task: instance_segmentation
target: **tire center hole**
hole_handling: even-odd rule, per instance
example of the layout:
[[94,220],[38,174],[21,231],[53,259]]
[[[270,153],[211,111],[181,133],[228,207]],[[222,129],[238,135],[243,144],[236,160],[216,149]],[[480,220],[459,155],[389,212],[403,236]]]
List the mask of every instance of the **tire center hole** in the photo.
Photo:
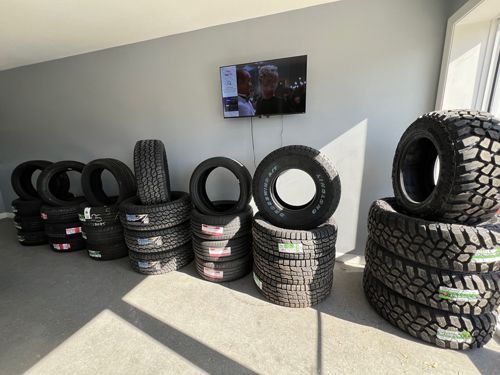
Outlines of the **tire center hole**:
[[225,168],[219,167],[211,171],[207,178],[206,183],[206,190],[208,198],[212,201],[231,200],[236,201],[239,199],[240,191],[239,183],[237,178],[232,172]]
[[316,186],[314,181],[308,173],[298,169],[289,169],[280,175],[277,179],[275,185],[275,191],[278,199],[290,206],[297,207],[306,205],[312,201],[316,195]]
[[31,177],[31,183],[33,187],[34,190],[36,190],[37,185],[37,181],[39,176],[41,172],[42,171],[38,169],[34,171]]
[[434,191],[438,183],[441,170],[438,151],[431,140],[427,138],[420,138],[413,141],[407,148],[402,160],[400,172],[400,185],[407,198],[416,203],[424,202]]
[[119,189],[118,184],[115,178],[112,174],[112,173],[105,169],[104,169],[101,174],[101,178],[103,189],[103,191],[107,197],[113,197],[118,195],[119,193]]
[[70,188],[69,192],[73,194],[75,197],[82,196],[83,196],[83,193],[81,187],[81,172],[72,170],[66,172],[69,178],[70,182]]

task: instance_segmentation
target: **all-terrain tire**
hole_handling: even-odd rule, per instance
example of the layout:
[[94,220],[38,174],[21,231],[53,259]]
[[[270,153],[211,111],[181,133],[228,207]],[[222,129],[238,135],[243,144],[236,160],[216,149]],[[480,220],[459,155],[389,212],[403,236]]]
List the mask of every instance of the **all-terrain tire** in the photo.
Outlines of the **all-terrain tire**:
[[236,214],[215,216],[202,214],[198,210],[194,209],[191,212],[191,223],[193,234],[202,239],[213,240],[225,240],[240,237],[246,235],[251,232],[251,227],[253,211],[251,207],[247,206],[244,211]]
[[253,219],[253,241],[260,249],[267,252],[272,255],[287,259],[307,259],[320,257],[335,251],[335,247],[337,235],[337,225],[335,221],[332,217],[326,222],[315,228],[310,230],[297,230],[280,228],[271,224],[263,218],[261,214],[257,213]]
[[408,216],[400,212],[395,200],[391,197],[375,201],[371,206],[368,217],[368,228],[370,236],[381,246],[401,257],[428,266],[445,270],[464,272],[488,272],[500,270],[500,232],[496,226],[468,226],[435,222]]
[[[337,172],[327,157],[319,151],[306,146],[293,145],[280,148],[267,155],[258,166],[253,177],[252,191],[255,202],[262,216],[271,223],[282,228],[297,229],[313,229],[325,222],[333,215],[339,203],[341,191],[340,179]],[[316,193],[312,200],[303,206],[296,206],[286,203],[278,194],[276,184],[279,177],[285,172],[292,169],[298,169],[308,174],[315,183]]]
[[178,270],[186,266],[193,261],[194,255],[192,250],[191,243],[187,243],[187,244],[171,250],[163,252],[147,253],[137,253],[130,250],[129,255],[130,263],[133,270],[139,273],[149,275],[154,275],[163,274]]
[[[394,159],[392,177],[394,190],[397,201],[401,208],[412,215],[452,223],[460,223],[472,225],[490,220],[500,207],[500,122],[489,113],[473,111],[458,110],[432,112],[424,115],[415,121],[404,133],[398,145]],[[439,156],[440,168],[438,182],[434,181],[435,158]]]
[[368,301],[375,311],[391,324],[417,338],[444,348],[461,350],[481,347],[490,340],[495,330],[497,318],[495,313],[485,313],[479,316],[471,315],[459,315],[431,308],[415,302],[396,293],[385,286],[372,275],[368,267],[364,270],[363,287]]
[[191,241],[191,235],[190,224],[189,221],[174,227],[153,231],[133,231],[126,229],[124,231],[125,237],[125,241],[129,250],[140,253],[164,252],[181,246]]
[[500,304],[500,271],[488,273],[466,273],[445,271],[425,266],[399,257],[384,249],[371,239],[368,239],[365,255],[367,264],[372,274],[388,288],[414,301],[433,308],[458,314],[475,315],[480,315],[486,312],[494,312]]
[[126,200],[120,205],[120,219],[124,227],[131,230],[141,231],[156,230],[168,228],[181,224],[189,220],[191,211],[191,201],[188,193],[177,191],[171,191],[171,201],[152,205],[142,205],[137,197],[133,197]]
[[171,200],[170,182],[167,159],[164,145],[162,141],[158,140],[141,140],[136,143],[134,150],[134,168],[137,185],[137,195],[143,205],[153,205],[167,202]]

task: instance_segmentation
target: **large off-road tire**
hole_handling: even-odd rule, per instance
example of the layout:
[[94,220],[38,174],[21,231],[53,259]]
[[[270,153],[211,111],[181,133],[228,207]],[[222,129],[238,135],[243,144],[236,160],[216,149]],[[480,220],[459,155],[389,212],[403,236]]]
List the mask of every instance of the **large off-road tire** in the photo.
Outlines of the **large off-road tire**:
[[335,252],[335,247],[337,235],[337,226],[335,221],[332,216],[328,221],[313,229],[309,230],[294,230],[281,228],[273,225],[264,219],[259,212],[254,216],[253,223],[253,240],[256,246],[272,255],[287,259],[307,259],[320,257]]
[[[255,202],[262,216],[271,223],[282,228],[297,229],[312,229],[327,221],[334,213],[339,203],[341,191],[340,179],[337,172],[327,157],[319,151],[306,146],[293,145],[280,148],[274,151],[265,157],[256,169],[253,179],[252,191]],[[277,192],[276,184],[279,176],[290,169],[298,169],[308,174],[314,182],[316,190],[315,196],[307,203],[301,206],[292,205],[284,201]]]
[[[245,210],[251,199],[251,175],[245,166],[236,160],[224,157],[214,157],[204,161],[197,166],[192,175],[190,181],[190,193],[193,205],[200,213],[207,215],[228,215],[240,213]],[[226,207],[222,207],[216,204],[209,199],[206,188],[206,184],[208,177],[212,171],[219,167],[227,169],[235,176],[238,181],[239,187],[239,198],[232,206]]]
[[494,333],[497,319],[496,314],[492,313],[486,313],[478,316],[472,315],[459,315],[431,308],[415,302],[392,291],[371,275],[369,268],[365,268],[363,283],[364,290],[369,303],[375,310],[379,314],[390,323],[413,336],[424,341],[431,343],[443,348],[456,349],[460,350],[481,347],[489,341]]
[[333,272],[328,278],[322,279],[315,283],[311,284],[283,284],[269,277],[254,266],[253,279],[258,291],[268,300],[275,304],[287,307],[298,308],[310,307],[321,302],[329,296],[331,292],[333,283]]
[[387,287],[396,292],[414,301],[433,308],[450,312],[457,314],[478,315],[488,312],[494,312],[500,304],[500,271],[488,273],[466,273],[445,271],[419,264],[397,256],[386,250],[369,238],[367,243],[365,255],[367,264],[373,275]]
[[206,280],[219,283],[236,280],[241,278],[250,272],[252,268],[252,256],[250,252],[245,256],[232,261],[216,262],[208,262],[198,258],[196,260],[196,267],[199,275]]
[[133,270],[139,273],[149,275],[154,275],[163,274],[178,270],[191,263],[194,258],[194,256],[190,242],[180,247],[168,251],[152,253],[137,253],[130,250],[129,255],[130,263]]
[[61,162],[54,163],[46,167],[40,174],[37,180],[37,190],[41,199],[46,203],[53,206],[71,206],[82,202],[86,199],[82,197],[75,197],[69,193],[62,197],[58,195],[58,192],[53,189],[54,184],[53,180],[58,179],[67,172],[72,171],[76,171],[81,173],[85,165],[82,163],[75,161],[59,161]]
[[[489,112],[463,111],[442,111],[425,114],[414,122],[404,133],[398,145],[394,159],[392,176],[395,195],[398,203],[402,209],[413,215],[451,223],[476,224],[490,220],[500,207],[500,123]],[[440,168],[437,184],[434,179],[436,158],[439,158]]]
[[245,256],[252,253],[252,239],[250,235],[239,237],[233,239],[217,241],[218,240],[207,240],[201,239],[196,236],[193,236],[193,248],[198,259],[209,262],[224,262],[234,260]]
[[[105,159],[98,159],[90,162],[83,168],[82,175],[82,189],[85,197],[89,204],[95,206],[103,206],[118,205],[124,200],[136,194],[136,187],[135,178],[132,172],[128,166],[122,162],[116,159],[107,158]],[[103,187],[102,174],[105,170],[109,171],[113,176],[118,186],[118,196],[111,197],[106,194]]]
[[497,226],[468,226],[435,222],[408,216],[400,212],[395,200],[390,197],[373,202],[369,212],[368,223],[369,234],[379,245],[401,257],[432,267],[447,270],[463,272],[488,272],[500,270],[500,232]]
[[213,240],[225,240],[239,237],[247,235],[251,231],[251,227],[253,211],[251,207],[247,206],[244,211],[236,214],[215,216],[202,214],[196,209],[191,210],[191,225],[193,234],[202,239]]
[[125,241],[129,250],[139,253],[143,253],[164,252],[181,246],[191,241],[191,235],[190,224],[188,221],[177,226],[160,230],[152,231],[133,231],[126,229],[124,231],[125,237]]
[[[53,164],[52,162],[41,160],[31,160],[23,163],[17,166],[12,173],[11,178],[11,183],[14,191],[19,196],[21,200],[30,200],[39,199],[39,195],[36,188],[32,182],[33,174],[37,171],[42,171],[47,167]],[[50,183],[49,190],[53,192],[56,196],[65,197],[68,193],[70,185],[70,181],[68,177],[65,173],[62,173],[53,178]]]
[[141,140],[136,143],[134,150],[134,168],[137,186],[137,195],[143,205],[153,205],[167,202],[171,200],[170,182],[167,159],[164,145],[162,141],[158,140]]
[[137,197],[133,197],[126,200],[120,205],[120,220],[124,227],[131,230],[141,231],[156,230],[168,228],[181,224],[189,220],[191,211],[191,201],[188,193],[177,191],[171,191],[171,201],[152,205],[142,205]]

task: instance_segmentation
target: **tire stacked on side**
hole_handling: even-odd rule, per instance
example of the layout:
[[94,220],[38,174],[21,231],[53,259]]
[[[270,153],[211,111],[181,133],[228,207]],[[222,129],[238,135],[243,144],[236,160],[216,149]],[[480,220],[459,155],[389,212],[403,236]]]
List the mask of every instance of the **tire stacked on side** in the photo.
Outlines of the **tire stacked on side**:
[[[317,150],[304,146],[287,146],[274,151],[265,158],[258,166],[253,179],[253,194],[259,213],[254,217],[253,226],[254,281],[261,294],[270,301],[276,304],[288,307],[306,307],[314,305],[322,301],[331,293],[336,250],[337,226],[332,216],[339,202],[341,189],[339,176],[330,161]],[[310,175],[316,185],[316,194],[310,202],[302,206],[292,206],[282,200],[276,189],[277,178],[289,169],[299,169]]]
[[[14,220],[14,224],[17,230],[18,240],[23,246],[33,246],[47,243],[47,239],[44,229],[44,224],[40,216],[40,210],[42,202],[36,188],[32,182],[35,171],[42,171],[53,163],[43,160],[33,160],[19,164],[13,171],[11,177],[11,183],[14,190],[19,198],[12,201],[12,211],[15,215]],[[63,174],[54,179],[52,188],[60,195],[67,194],[69,186],[69,180],[67,175]]]
[[[119,204],[129,197],[134,195],[136,191],[135,179],[131,170],[122,162],[118,160],[108,158],[94,160],[86,165],[82,173],[82,188],[88,203],[80,205],[79,215],[87,245],[88,256],[96,260],[110,260],[124,257],[128,255],[128,250],[125,243],[123,229],[119,217]],[[110,172],[116,181],[118,188],[118,196],[109,196],[104,192],[102,177],[103,170]]]
[[194,258],[191,242],[191,231],[189,219],[191,208],[191,201],[188,193],[177,191],[171,191],[165,148],[162,142],[158,140],[141,140],[136,143],[134,151],[134,165],[137,188],[137,196],[131,197],[123,201],[120,206],[120,220],[124,228],[125,242],[128,248],[129,259],[132,269],[142,274],[151,275],[163,274],[177,270],[189,264]]
[[[70,180],[66,173],[70,171],[82,172],[85,164],[75,161],[61,161],[47,166],[40,174],[37,180],[37,190],[44,203],[41,207],[40,212],[41,217],[45,224],[45,232],[48,238],[49,244],[51,249],[57,252],[68,252],[85,249],[85,244],[78,215],[80,204],[85,201],[85,197],[76,197],[69,192],[70,186]],[[63,183],[66,187],[62,193],[60,190],[58,180],[63,179]],[[65,179],[60,176],[66,176]]]
[[[251,197],[251,176],[247,169],[238,161],[223,157],[216,157],[205,160],[194,170],[190,182],[190,193],[195,207],[191,213],[191,220],[193,247],[195,255],[197,272],[205,280],[218,283],[236,280],[248,274],[252,270],[251,226],[253,211],[249,204]],[[240,192],[238,201],[218,201],[212,202],[208,197],[206,189],[206,182],[209,175],[215,168],[224,168],[232,172],[239,182]]]
[[[399,143],[393,166],[393,184],[396,197],[376,200],[369,211],[369,237],[366,248],[366,265],[363,285],[368,301],[380,315],[391,323],[415,337],[443,348],[466,349],[481,347],[491,339],[497,323],[497,310],[500,304],[500,228],[493,218],[499,206],[500,168],[500,156],[499,122],[487,113],[467,111],[446,111],[426,114],[409,127]],[[437,156],[440,162],[439,178],[434,180],[434,163]]]

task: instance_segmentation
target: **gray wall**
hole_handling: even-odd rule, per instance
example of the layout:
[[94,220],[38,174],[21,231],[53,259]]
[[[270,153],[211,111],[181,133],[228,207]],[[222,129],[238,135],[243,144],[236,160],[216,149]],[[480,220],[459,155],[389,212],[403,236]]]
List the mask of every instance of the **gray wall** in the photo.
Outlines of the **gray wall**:
[[[0,190],[4,191],[6,203],[14,197],[9,180],[10,171],[21,161],[36,158],[52,160],[73,159],[86,162],[99,157],[115,157],[131,165],[134,142],[139,139],[158,138],[166,143],[174,188],[186,190],[191,172],[198,163],[211,156],[223,155],[239,159],[253,172],[254,168],[250,132],[250,119],[223,120],[221,112],[218,66],[303,54],[308,54],[308,81],[307,114],[254,120],[255,146],[257,163],[268,153],[279,146],[282,121],[284,126],[284,144],[304,144],[323,150],[334,162],[340,174],[343,186],[341,205],[335,215],[340,229],[338,252],[343,253],[356,249],[361,253],[366,237],[366,219],[369,206],[374,199],[391,195],[390,172],[393,153],[403,130],[420,114],[432,110],[435,100],[446,22],[450,12],[460,1],[412,0],[346,0],[326,5],[245,21],[11,70],[0,72]],[[222,193],[226,190],[226,178],[215,183]]]

